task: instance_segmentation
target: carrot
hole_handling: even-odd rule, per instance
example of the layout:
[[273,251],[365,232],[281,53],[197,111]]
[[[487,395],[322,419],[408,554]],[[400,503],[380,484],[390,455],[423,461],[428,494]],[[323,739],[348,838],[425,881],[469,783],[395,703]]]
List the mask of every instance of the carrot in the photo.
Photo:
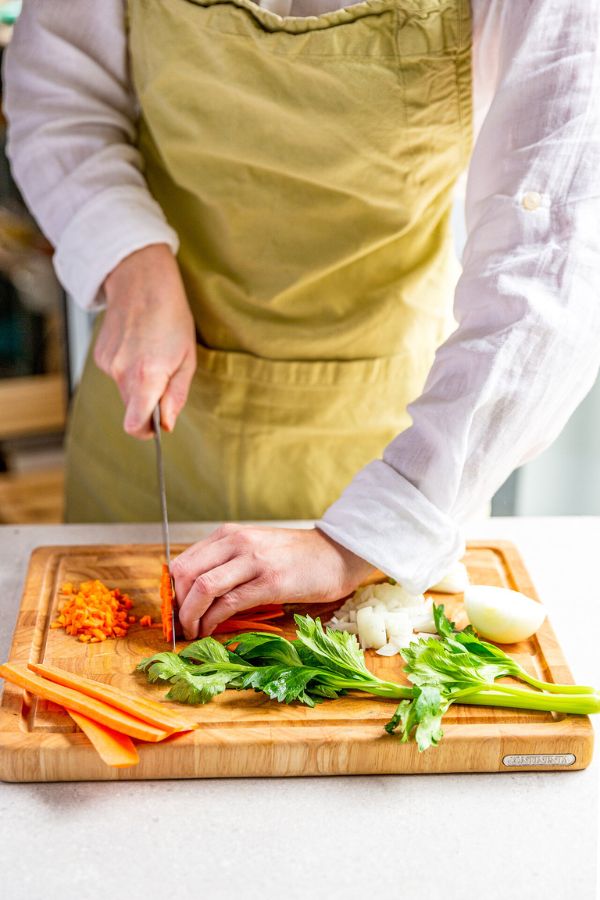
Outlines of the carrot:
[[[285,616],[285,612],[283,610],[272,612],[255,613],[253,609],[243,610],[247,622],[248,621],[258,622],[263,621],[270,621]],[[231,618],[238,618],[238,616],[234,616]]]
[[171,643],[173,634],[172,624],[173,604],[173,593],[171,577],[168,566],[163,563],[160,585],[161,611],[161,617],[164,640]]
[[50,624],[52,629],[63,628],[69,634],[77,637],[82,642],[97,643],[113,637],[124,637],[135,618],[130,612],[133,604],[128,595],[121,592],[119,588],[110,589],[98,579],[83,582],[77,587],[68,581],[61,586],[61,592],[67,599],[61,605],[57,619]]
[[243,629],[252,630],[263,630],[277,632],[282,632],[281,628],[275,626],[271,626],[266,623],[274,619],[283,617],[286,614],[281,605],[264,605],[244,610],[241,614],[232,616],[227,620],[219,624],[215,629],[215,633],[229,633]]
[[98,723],[72,710],[66,710],[73,720],[87,737],[102,760],[109,766],[120,768],[130,767],[138,764],[139,760],[138,753],[130,737]]
[[87,696],[101,701],[125,712],[155,727],[171,732],[185,731],[195,729],[196,724],[187,722],[172,711],[168,707],[146,698],[133,696],[116,687],[95,681],[62,669],[41,664],[29,663],[28,668],[37,675],[59,685],[76,690]]
[[90,718],[99,723],[136,739],[153,742],[161,741],[173,732],[158,728],[106,703],[88,696],[70,688],[50,682],[26,669],[10,664],[0,665],[0,677],[36,695]]
[[213,634],[226,633],[232,633],[243,630],[256,631],[261,631],[275,633],[282,633],[283,629],[277,626],[270,625],[260,621],[256,622],[249,620],[239,619],[233,617],[221,623],[215,627]]
[[252,615],[248,615],[252,620],[256,620],[256,613],[264,613],[262,612],[270,613],[272,612],[278,616],[285,615],[282,604],[262,604],[244,611]]

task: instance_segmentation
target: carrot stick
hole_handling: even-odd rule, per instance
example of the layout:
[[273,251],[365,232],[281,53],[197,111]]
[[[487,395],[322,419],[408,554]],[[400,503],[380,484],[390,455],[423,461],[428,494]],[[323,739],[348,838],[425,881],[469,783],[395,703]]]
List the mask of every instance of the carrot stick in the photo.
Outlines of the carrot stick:
[[41,664],[28,663],[29,670],[50,681],[78,691],[92,698],[97,699],[161,729],[171,732],[192,730],[196,725],[185,721],[167,707],[146,698],[132,696],[116,687],[95,681],[62,669]]
[[244,612],[251,613],[250,618],[253,619],[254,617],[254,613],[261,612],[272,612],[274,609],[278,612],[283,610],[283,603],[262,603],[258,606],[253,606],[248,609],[244,610]]
[[234,633],[242,630],[257,631],[262,631],[274,633],[282,633],[283,629],[277,626],[270,625],[264,622],[256,622],[247,620],[237,619],[232,617],[216,626],[212,634],[227,633]]
[[11,664],[0,665],[0,677],[32,693],[79,713],[113,729],[136,739],[153,742],[161,741],[174,732],[162,730],[101,701],[87,696],[73,689],[50,682],[26,669],[23,669]]
[[[261,621],[270,621],[285,616],[285,611],[281,610],[272,612],[268,612],[256,613],[253,609],[244,610],[244,614],[247,615],[246,621],[260,622]],[[233,616],[230,618],[237,618],[237,616]]]
[[279,615],[284,615],[283,604],[263,604],[252,608],[245,610],[251,620],[256,620],[256,613],[271,612],[277,613]]
[[170,571],[167,565],[163,563],[160,585],[161,609],[161,617],[164,640],[170,643],[172,640],[172,625],[173,599],[173,594]]
[[72,710],[66,710],[73,720],[87,737],[102,760],[109,766],[120,768],[130,767],[138,764],[139,760],[138,753],[130,737],[100,724],[95,721]]

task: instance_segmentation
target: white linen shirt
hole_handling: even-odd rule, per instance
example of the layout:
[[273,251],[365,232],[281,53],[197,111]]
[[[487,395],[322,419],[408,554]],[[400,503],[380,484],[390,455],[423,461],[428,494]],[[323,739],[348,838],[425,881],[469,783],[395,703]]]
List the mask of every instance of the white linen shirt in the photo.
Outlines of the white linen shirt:
[[[438,351],[422,394],[409,408],[413,425],[393,440],[380,458],[362,469],[317,525],[327,534],[417,593],[434,583],[463,551],[462,527],[515,468],[541,451],[554,439],[594,381],[600,358],[600,3],[589,0],[472,0],[474,111],[477,136],[468,173],[466,196],[467,242],[453,310],[458,327]],[[66,290],[86,309],[101,305],[103,279],[125,256],[150,243],[165,242],[176,252],[179,240],[146,187],[134,141],[137,106],[128,72],[123,0],[27,0],[5,59],[5,107],[10,125],[8,151],[16,180],[41,227],[55,247],[55,268]],[[263,0],[263,5],[280,14],[314,15],[345,4],[330,0]]]

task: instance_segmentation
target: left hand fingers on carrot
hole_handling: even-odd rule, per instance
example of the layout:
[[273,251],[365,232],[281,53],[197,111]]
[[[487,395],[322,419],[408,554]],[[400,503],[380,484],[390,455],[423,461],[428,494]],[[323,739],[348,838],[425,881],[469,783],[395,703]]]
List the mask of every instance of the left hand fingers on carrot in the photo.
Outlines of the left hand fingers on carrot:
[[269,588],[265,579],[259,577],[242,584],[228,593],[218,597],[210,606],[202,618],[200,628],[202,636],[206,636],[212,633],[217,626],[233,617],[237,619],[256,621],[251,613],[252,609],[257,607],[263,601],[269,600]]
[[244,558],[235,558],[222,565],[197,577],[181,605],[179,612],[179,617],[186,639],[193,639],[197,637],[200,621],[215,599],[225,595],[237,589],[238,585],[242,585],[251,580],[254,574],[253,562]]

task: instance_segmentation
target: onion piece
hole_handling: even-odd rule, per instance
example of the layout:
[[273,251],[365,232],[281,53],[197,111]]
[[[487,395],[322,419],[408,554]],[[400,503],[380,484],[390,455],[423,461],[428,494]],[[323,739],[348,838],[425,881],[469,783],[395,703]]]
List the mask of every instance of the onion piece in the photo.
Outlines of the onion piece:
[[378,649],[384,646],[387,642],[386,631],[384,617],[381,613],[377,612],[371,607],[365,607],[357,611],[357,623],[359,640],[362,648],[367,649],[369,648]]
[[470,587],[465,593],[465,608],[470,622],[480,636],[499,643],[513,643],[525,640],[533,635],[539,628],[546,617],[546,611],[541,604],[519,592],[499,587],[475,585]]
[[429,589],[435,592],[452,594],[457,593],[462,593],[469,587],[470,583],[467,570],[465,566],[462,562],[455,562],[443,578]]

